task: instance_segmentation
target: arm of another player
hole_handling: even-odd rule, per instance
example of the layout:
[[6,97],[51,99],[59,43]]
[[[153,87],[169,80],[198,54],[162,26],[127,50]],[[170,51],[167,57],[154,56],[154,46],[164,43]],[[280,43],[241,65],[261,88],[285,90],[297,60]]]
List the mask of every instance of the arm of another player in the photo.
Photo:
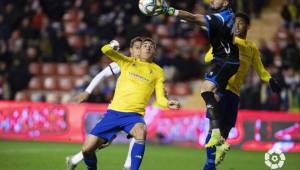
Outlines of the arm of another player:
[[273,78],[271,76],[267,70],[264,67],[261,60],[260,54],[257,48],[255,46],[254,51],[253,66],[255,70],[259,76],[264,82],[269,83],[270,86],[273,92],[279,93],[281,91],[281,87],[277,81]]
[[164,82],[164,75],[162,70],[161,73],[159,75],[158,80],[157,80],[155,85],[156,101],[159,106],[163,108],[178,109],[180,108],[180,103],[176,100],[168,100],[165,93]]
[[211,63],[213,59],[212,48],[210,48],[209,51],[207,51],[204,57],[204,61],[206,65],[207,64]]
[[103,79],[120,73],[120,69],[117,63],[112,63],[108,66],[106,67],[94,77],[88,86],[85,90],[85,91],[80,93],[74,97],[73,102],[78,104],[83,102],[87,100],[89,96],[95,88]]
[[101,48],[101,51],[112,60],[116,62],[121,68],[122,66],[125,62],[131,62],[133,59],[122,54],[123,53],[118,52],[119,46],[119,45],[118,41],[114,40],[112,40],[109,44],[105,45]]

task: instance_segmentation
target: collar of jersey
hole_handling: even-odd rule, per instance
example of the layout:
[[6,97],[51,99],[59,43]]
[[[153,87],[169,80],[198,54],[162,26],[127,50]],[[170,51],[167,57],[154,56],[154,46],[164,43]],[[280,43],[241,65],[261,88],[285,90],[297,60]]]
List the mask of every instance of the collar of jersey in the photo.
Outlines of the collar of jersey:
[[141,59],[137,58],[136,58],[135,57],[136,61],[147,64],[151,64],[153,62],[149,62],[141,61]]
[[239,41],[246,41],[248,40],[240,38],[236,36],[234,37]]

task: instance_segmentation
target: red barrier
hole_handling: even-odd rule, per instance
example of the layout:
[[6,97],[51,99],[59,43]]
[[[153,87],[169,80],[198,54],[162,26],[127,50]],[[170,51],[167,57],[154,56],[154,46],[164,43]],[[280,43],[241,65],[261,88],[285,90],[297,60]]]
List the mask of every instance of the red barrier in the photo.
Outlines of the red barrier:
[[[68,104],[63,105],[44,103],[0,101],[0,139],[28,140],[47,141],[70,142],[82,142],[85,136],[102,117],[106,110],[107,105],[99,104],[82,104],[78,105]],[[289,114],[285,112],[272,112],[260,111],[240,110],[236,127],[231,131],[228,141],[234,146],[246,150],[267,150],[273,147],[280,147],[283,151],[300,152],[300,114]],[[155,107],[148,107],[146,111],[146,115],[145,119],[147,123],[148,133],[148,140],[157,143],[172,143],[202,147],[204,144],[208,129],[208,122],[203,112],[196,110],[180,110],[176,111],[168,110],[161,110]],[[116,140],[116,142],[126,142],[127,140],[123,132]]]

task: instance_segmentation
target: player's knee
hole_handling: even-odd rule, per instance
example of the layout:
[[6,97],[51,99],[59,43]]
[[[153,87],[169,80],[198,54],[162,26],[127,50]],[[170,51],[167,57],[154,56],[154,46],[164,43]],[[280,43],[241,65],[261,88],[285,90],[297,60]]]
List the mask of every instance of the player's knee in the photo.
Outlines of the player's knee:
[[104,143],[98,147],[99,150],[103,149],[107,147],[111,144],[111,142],[108,142]]
[[146,138],[146,126],[143,124],[136,124],[132,130],[131,131],[131,135],[137,140],[145,140]]
[[140,128],[136,129],[136,134],[135,132],[134,138],[137,140],[145,140],[146,138],[146,130],[143,128]]
[[86,140],[82,147],[82,151],[83,155],[87,155],[86,156],[93,154],[94,152],[97,148],[105,143],[105,140],[101,138],[99,138],[95,136],[89,135]]
[[204,81],[202,84],[201,89],[201,93],[206,92],[215,92],[216,88],[215,84],[209,81]]
[[82,149],[82,153],[84,156],[88,156],[92,154],[93,154],[94,150],[92,149],[93,148],[87,145],[83,145],[81,151]]

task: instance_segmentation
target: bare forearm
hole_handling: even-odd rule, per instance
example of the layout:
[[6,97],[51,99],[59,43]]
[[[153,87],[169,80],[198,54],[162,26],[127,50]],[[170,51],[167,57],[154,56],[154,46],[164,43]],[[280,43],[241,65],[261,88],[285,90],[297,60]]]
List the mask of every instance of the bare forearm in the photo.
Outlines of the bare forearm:
[[178,17],[185,20],[189,22],[191,22],[195,23],[199,25],[205,25],[205,19],[203,15],[199,14],[193,14],[189,12],[182,10],[178,10],[178,12],[177,17]]

